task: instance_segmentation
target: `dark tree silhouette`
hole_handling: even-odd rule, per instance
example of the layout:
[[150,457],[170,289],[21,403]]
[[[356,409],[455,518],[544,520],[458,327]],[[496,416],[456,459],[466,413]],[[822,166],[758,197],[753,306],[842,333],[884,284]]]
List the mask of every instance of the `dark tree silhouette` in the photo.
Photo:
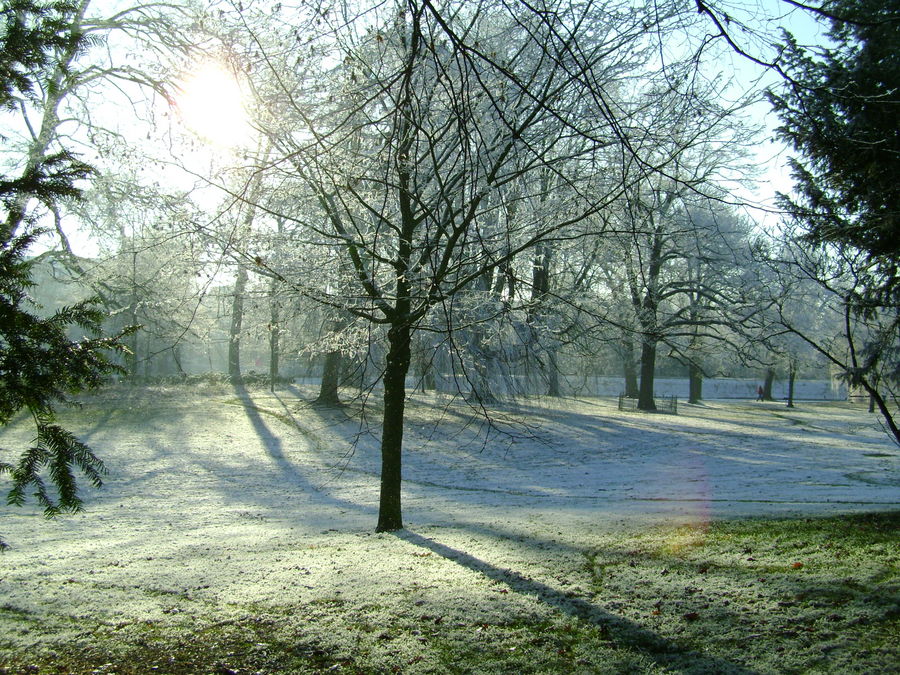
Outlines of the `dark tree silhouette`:
[[[849,281],[838,286],[831,267],[814,266],[818,283],[829,292],[839,293],[845,314],[845,349],[848,357],[831,358],[841,366],[849,383],[866,391],[879,408],[894,439],[900,442],[900,434],[890,402],[894,397],[883,393],[883,387],[900,383],[900,311],[900,275],[897,268],[900,257],[900,143],[896,122],[900,116],[900,60],[896,47],[900,42],[900,4],[881,0],[833,0],[819,17],[830,24],[828,35],[836,46],[811,49],[802,47],[786,32],[783,54],[785,85],[768,96],[782,123],[778,133],[799,155],[791,160],[795,185],[794,196],[780,195],[781,205],[799,236],[797,242],[839,261],[851,261]],[[856,335],[849,327],[855,319],[876,327]],[[821,351],[822,339],[800,336]]]
[[796,197],[782,196],[782,205],[805,225],[809,241],[851,246],[866,253],[872,265],[863,296],[859,298],[860,310],[897,303],[900,291],[897,264],[900,253],[900,205],[900,137],[897,133],[897,121],[900,116],[900,60],[896,54],[900,38],[900,4],[878,0],[836,0],[826,5],[831,14],[829,36],[837,46],[813,50],[799,46],[794,37],[786,33],[783,58],[788,79],[780,89],[771,91],[769,98],[782,123],[777,133],[800,154],[791,160]]
[[[55,423],[54,408],[76,393],[98,387],[109,373],[122,371],[110,355],[125,350],[120,341],[124,333],[111,337],[102,337],[103,312],[90,300],[57,310],[50,317],[40,318],[28,297],[33,261],[25,258],[28,249],[43,230],[31,227],[27,204],[35,198],[51,208],[62,199],[76,199],[81,195],[74,182],[89,176],[92,169],[67,152],[61,152],[28,164],[19,177],[0,176],[0,197],[5,211],[0,234],[0,425],[6,425],[22,410],[33,418],[37,434],[32,445],[24,450],[14,464],[0,461],[0,474],[9,473],[13,483],[6,502],[11,505],[24,505],[30,489],[48,517],[64,511],[75,512],[82,507],[73,470],[79,468],[93,485],[99,486],[105,469],[100,459],[70,432]],[[84,43],[72,20],[78,8],[69,2],[41,4],[15,0],[3,8],[4,29],[0,39],[0,105],[6,109],[32,97],[34,71],[48,65],[58,50],[78,51]],[[72,341],[67,332],[73,326],[92,336]]]

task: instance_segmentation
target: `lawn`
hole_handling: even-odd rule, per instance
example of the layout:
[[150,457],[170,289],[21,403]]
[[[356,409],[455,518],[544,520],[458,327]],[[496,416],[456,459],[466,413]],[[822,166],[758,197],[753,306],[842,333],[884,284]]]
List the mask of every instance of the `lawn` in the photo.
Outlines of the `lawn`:
[[[393,534],[373,534],[377,487],[377,442],[352,405],[341,411],[321,411],[302,402],[308,392],[186,391],[173,389],[107,392],[66,413],[66,421],[105,458],[111,473],[101,491],[86,491],[87,512],[47,523],[34,508],[5,511],[2,530],[12,549],[0,557],[0,672],[163,673],[393,672],[416,673],[661,672],[714,673],[891,672],[900,669],[900,553],[897,452],[863,408],[840,404],[805,404],[796,410],[736,401],[683,407],[678,417],[617,412],[606,400],[529,401],[492,410],[493,426],[474,421],[462,401],[417,397],[410,407],[405,496],[407,529]],[[1,438],[4,448],[27,440],[27,428],[13,424]]]

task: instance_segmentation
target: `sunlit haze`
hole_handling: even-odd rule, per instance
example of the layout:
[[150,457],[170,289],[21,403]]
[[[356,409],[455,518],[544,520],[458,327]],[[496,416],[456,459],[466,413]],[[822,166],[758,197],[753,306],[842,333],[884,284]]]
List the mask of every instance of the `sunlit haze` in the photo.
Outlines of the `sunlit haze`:
[[251,139],[252,133],[245,108],[245,99],[235,75],[218,62],[206,62],[200,64],[185,76],[179,87],[176,104],[181,119],[190,130],[211,144],[228,148],[246,144]]

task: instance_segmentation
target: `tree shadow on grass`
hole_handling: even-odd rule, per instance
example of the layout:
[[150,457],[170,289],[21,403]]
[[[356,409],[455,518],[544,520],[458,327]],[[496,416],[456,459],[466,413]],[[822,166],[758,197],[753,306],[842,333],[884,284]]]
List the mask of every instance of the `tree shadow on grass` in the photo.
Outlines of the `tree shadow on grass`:
[[[555,528],[542,534],[497,524],[465,522],[452,525],[456,532],[474,535],[473,545],[502,557],[496,565],[418,535],[401,538],[545,604],[588,625],[600,627],[605,638],[679,672],[753,672],[733,661],[759,666],[761,672],[779,672],[782,657],[789,654],[796,671],[825,666],[828,672],[844,672],[846,663],[865,664],[852,672],[885,672],[884,663],[896,662],[891,639],[898,618],[896,584],[890,580],[891,552],[900,520],[899,512],[797,519],[750,518],[708,525],[656,525],[647,530],[629,528],[624,538],[603,536],[594,543],[577,543]],[[595,600],[579,599],[592,597],[578,585],[566,593],[566,581],[580,577],[579,557],[584,559]],[[553,578],[560,580],[563,590],[532,580],[527,570],[543,574],[553,560]],[[643,627],[640,616],[646,615],[650,621],[678,631],[678,638],[662,637]],[[627,607],[632,620],[606,613],[607,602],[611,612]],[[502,560],[513,560],[525,573],[512,572]],[[859,646],[866,643],[879,646],[871,651]],[[817,552],[814,558],[805,557],[810,548]]]
[[270,458],[275,462],[281,472],[293,482],[305,482],[306,478],[302,475],[285,455],[281,438],[271,430],[254,404],[250,395],[246,388],[240,384],[235,384],[234,389],[254,430]]
[[402,530],[395,533],[398,538],[495,581],[508,585],[514,592],[530,596],[562,613],[580,621],[596,626],[608,637],[619,645],[631,648],[649,658],[659,665],[687,668],[692,672],[725,673],[736,675],[752,675],[757,672],[741,665],[697,653],[636,623],[610,613],[585,600],[523,575],[515,570],[500,567],[469,554],[408,530]]
[[[282,438],[270,428],[259,409],[255,405],[250,394],[242,384],[235,384],[234,388],[250,423],[261,442],[268,456],[272,459],[284,478],[298,489],[317,493],[322,495],[322,499],[341,509],[357,511],[374,516],[375,512],[374,508],[329,495],[321,487],[314,484],[309,478],[287,455],[284,450]],[[291,418],[290,422],[299,429],[300,425]]]

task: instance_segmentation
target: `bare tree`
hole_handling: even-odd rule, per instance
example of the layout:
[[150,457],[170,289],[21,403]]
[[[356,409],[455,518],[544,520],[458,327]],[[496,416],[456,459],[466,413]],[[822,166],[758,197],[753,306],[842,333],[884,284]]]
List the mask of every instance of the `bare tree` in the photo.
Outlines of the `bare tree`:
[[[606,221],[597,217],[633,186],[657,175],[676,184],[692,182],[676,170],[686,145],[655,146],[649,140],[663,134],[647,107],[662,91],[672,89],[668,71],[646,80],[652,54],[647,21],[628,4],[546,2],[536,6],[488,1],[477,4],[408,0],[380,5],[359,22],[351,14],[319,14],[311,23],[301,59],[287,45],[298,36],[297,27],[274,38],[270,20],[263,36],[246,12],[238,16],[255,41],[249,55],[258,94],[267,109],[257,122],[280,154],[258,168],[275,176],[281,190],[309,208],[282,215],[294,221],[322,251],[317,272],[303,275],[262,262],[296,292],[365,321],[384,335],[381,498],[377,530],[401,529],[401,480],[403,423],[414,333],[427,326],[459,337],[461,329],[485,326],[521,309],[511,329],[529,320],[527,306],[543,303],[549,290],[549,269],[559,244],[596,234]],[[677,8],[659,8],[657,28],[682,17]]]
[[[124,106],[130,106],[135,113],[150,92],[165,95],[166,85],[160,64],[188,46],[184,8],[175,3],[158,2],[138,3],[108,14],[89,0],[78,0],[67,17],[72,31],[85,37],[80,41],[72,41],[56,48],[53,61],[29,74],[36,83],[31,95],[20,97],[11,107],[17,114],[11,125],[24,148],[25,160],[18,169],[23,177],[33,174],[53,158],[68,155],[75,156],[81,150],[95,169],[103,170],[102,157],[107,150],[123,140],[123,131],[116,123],[100,114],[98,102],[117,95]],[[14,235],[25,220],[29,198],[24,196],[9,211],[3,227],[4,241]],[[67,251],[70,247],[63,223],[64,213],[58,208],[50,213],[60,245]],[[103,49],[110,42],[129,44],[145,56],[140,62],[124,57],[124,49]]]
[[849,386],[859,388],[867,394],[881,415],[886,429],[895,442],[900,443],[900,427],[897,422],[898,398],[896,370],[897,356],[900,352],[900,313],[896,307],[887,306],[865,313],[857,311],[858,298],[865,293],[873,263],[865,253],[850,246],[832,246],[810,243],[789,233],[766,251],[766,260],[777,281],[766,289],[775,317],[775,326],[795,340],[800,340],[843,375]]

